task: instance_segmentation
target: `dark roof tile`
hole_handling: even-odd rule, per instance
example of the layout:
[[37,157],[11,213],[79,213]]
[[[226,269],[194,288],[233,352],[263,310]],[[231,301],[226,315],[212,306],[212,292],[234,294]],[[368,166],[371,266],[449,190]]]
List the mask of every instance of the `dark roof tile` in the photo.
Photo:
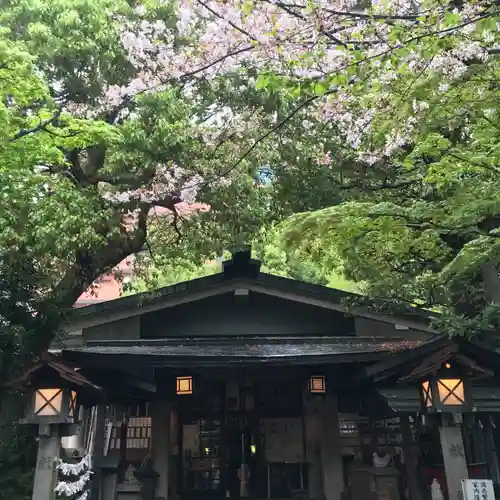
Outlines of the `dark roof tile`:
[[96,355],[104,357],[130,355],[140,357],[154,358],[166,364],[170,361],[191,360],[197,362],[216,360],[223,362],[267,362],[301,360],[320,361],[340,355],[354,355],[376,353],[387,353],[415,348],[421,345],[421,341],[411,341],[399,339],[387,339],[344,337],[278,337],[222,338],[206,338],[118,341],[91,343],[84,347],[63,350],[63,356],[83,360],[86,355]]

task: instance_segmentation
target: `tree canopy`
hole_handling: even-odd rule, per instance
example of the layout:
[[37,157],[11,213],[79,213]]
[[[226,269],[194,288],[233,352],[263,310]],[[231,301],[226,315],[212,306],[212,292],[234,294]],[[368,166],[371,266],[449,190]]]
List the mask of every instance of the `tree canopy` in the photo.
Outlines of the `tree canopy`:
[[[136,270],[145,287],[196,276],[197,264],[217,257],[236,243],[252,243],[266,270],[282,275],[355,290],[396,303],[428,307],[442,312],[442,330],[449,333],[492,332],[498,325],[498,291],[499,233],[499,71],[500,33],[498,1],[490,0],[407,0],[366,2],[340,0],[5,0],[0,7],[0,276],[0,378],[6,378],[29,359],[47,349],[61,321],[83,291],[125,258],[137,254]],[[17,456],[15,465],[25,470],[24,444],[16,442],[4,453]],[[8,483],[3,489],[23,498],[24,492]],[[6,408],[15,413],[17,400]]]
[[[96,0],[7,0],[0,9],[0,86],[3,127],[0,139],[1,196],[0,255],[7,285],[27,271],[31,286],[27,300],[13,300],[4,320],[12,325],[42,324],[30,351],[38,352],[48,346],[58,320],[91,283],[126,257],[147,250],[150,256],[137,259],[138,265],[170,266],[174,259],[212,259],[240,239],[253,240],[260,229],[291,217],[286,226],[287,260],[301,265],[286,272],[324,283],[333,270],[367,286],[366,292],[475,317],[487,308],[477,271],[481,263],[498,261],[495,178],[498,167],[498,5],[488,0],[461,2],[377,2],[370,6],[345,1],[292,3],[279,1],[157,0],[122,1]],[[155,206],[168,210],[169,216],[155,217]],[[316,271],[306,271],[308,258]],[[181,207],[190,204],[189,215]]]
[[[335,164],[343,154],[355,156],[362,164],[358,179],[362,178],[363,187],[354,192],[349,178],[344,185],[350,193],[341,204],[294,216],[289,222],[285,238],[289,249],[299,248],[315,261],[331,267],[341,265],[348,278],[365,282],[370,295],[409,305],[432,308],[441,313],[441,329],[451,334],[493,333],[498,327],[498,299],[498,275],[495,267],[499,261],[499,192],[497,184],[499,169],[499,63],[498,6],[489,3],[437,4],[430,2],[413,9],[387,12],[395,16],[390,24],[380,14],[378,5],[370,11],[371,29],[381,25],[386,37],[358,50],[355,62],[359,64],[350,81],[338,84],[326,107],[331,119],[343,124],[344,141],[350,146],[349,150],[327,152],[325,162]],[[337,82],[338,76],[319,79],[330,90],[332,81]]]

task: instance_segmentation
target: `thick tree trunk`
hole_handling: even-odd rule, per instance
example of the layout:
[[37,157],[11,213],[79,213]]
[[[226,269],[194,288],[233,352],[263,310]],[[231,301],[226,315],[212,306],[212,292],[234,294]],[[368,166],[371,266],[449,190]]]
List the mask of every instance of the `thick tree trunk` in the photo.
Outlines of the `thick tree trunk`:
[[60,325],[71,311],[74,304],[82,293],[86,291],[97,278],[114,268],[126,258],[142,249],[146,240],[147,229],[146,224],[147,211],[145,211],[139,223],[139,227],[131,234],[124,233],[123,237],[110,243],[105,247],[95,251],[81,252],[77,255],[75,263],[71,266],[41,308],[39,330],[36,335],[31,335],[25,344],[26,352],[35,357],[46,351],[49,347]]

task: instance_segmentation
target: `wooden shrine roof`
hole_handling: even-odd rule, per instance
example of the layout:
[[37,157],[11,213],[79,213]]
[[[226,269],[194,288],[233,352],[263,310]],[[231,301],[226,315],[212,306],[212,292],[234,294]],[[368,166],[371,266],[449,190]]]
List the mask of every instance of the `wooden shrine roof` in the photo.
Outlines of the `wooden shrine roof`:
[[423,343],[412,350],[408,350],[395,357],[381,360],[365,369],[364,380],[368,378],[378,382],[396,377],[401,382],[408,382],[435,372],[448,360],[454,359],[473,372],[482,376],[492,377],[499,371],[500,363],[500,354],[495,347],[474,339],[450,338],[444,335]]
[[272,337],[224,337],[184,338],[152,340],[130,340],[89,342],[85,347],[64,349],[62,353],[62,357],[84,365],[86,360],[99,358],[102,363],[132,361],[136,363],[144,362],[150,367],[199,366],[218,366],[264,364],[271,365],[292,364],[311,365],[380,359],[381,355],[413,349],[420,346],[423,342],[398,339],[367,337],[291,337],[276,336]]
[[164,287],[154,291],[141,293],[80,308],[74,310],[67,327],[74,327],[76,330],[94,325],[134,316],[171,306],[190,302],[236,289],[246,289],[283,298],[287,300],[305,303],[353,315],[405,326],[432,333],[430,325],[431,313],[417,308],[397,316],[373,311],[367,306],[346,307],[344,300],[354,301],[362,299],[361,295],[288,278],[268,274],[260,271],[260,263],[250,258],[248,254],[234,253],[232,259],[223,263],[223,271],[216,274]]
[[484,368],[473,360],[459,352],[459,347],[455,344],[451,344],[446,346],[427,357],[407,375],[401,377],[400,381],[410,381],[417,380],[429,375],[436,375],[443,365],[444,363],[453,358],[461,365],[467,368],[471,377],[473,373],[477,378],[477,375],[484,377],[493,377],[494,375],[493,371]]
[[45,376],[49,373],[72,387],[85,390],[93,393],[97,393],[101,391],[99,387],[95,385],[75,368],[68,365],[61,360],[47,353],[45,353],[39,362],[34,365],[33,367],[26,371],[19,377],[6,383],[4,387],[21,390],[25,390],[31,387],[35,384],[39,377]]

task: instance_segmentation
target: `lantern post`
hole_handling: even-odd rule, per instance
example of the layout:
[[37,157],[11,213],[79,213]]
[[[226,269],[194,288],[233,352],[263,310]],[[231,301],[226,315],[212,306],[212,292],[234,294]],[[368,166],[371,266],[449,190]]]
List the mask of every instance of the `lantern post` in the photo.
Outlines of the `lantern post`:
[[56,461],[60,457],[61,447],[61,438],[65,430],[70,430],[70,426],[75,423],[78,414],[77,399],[77,392],[65,384],[60,383],[56,385],[38,380],[39,384],[32,387],[27,413],[24,423],[38,425],[38,449],[32,500],[51,500],[55,497],[54,490],[57,480],[56,473]]
[[462,367],[453,365],[447,361],[433,374],[421,380],[421,399],[423,411],[430,415],[440,415],[439,430],[449,500],[462,500],[462,480],[468,479],[468,471],[461,427],[463,412],[472,411],[472,400],[469,382],[466,371]]

